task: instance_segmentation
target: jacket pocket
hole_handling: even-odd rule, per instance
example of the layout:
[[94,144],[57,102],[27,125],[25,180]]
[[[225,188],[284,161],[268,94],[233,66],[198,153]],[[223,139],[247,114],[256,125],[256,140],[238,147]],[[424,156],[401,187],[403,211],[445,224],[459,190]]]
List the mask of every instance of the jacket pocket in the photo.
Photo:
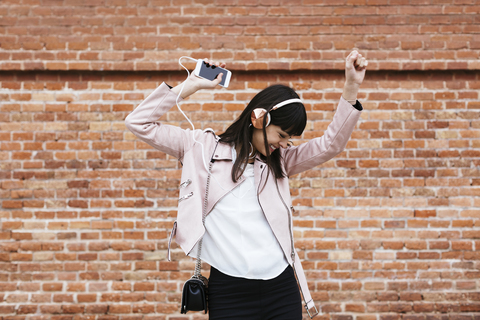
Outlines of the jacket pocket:
[[181,183],[179,187],[182,189],[185,188],[190,185],[192,181],[189,179],[187,179],[187,180]]
[[178,199],[179,204],[180,202],[185,200],[193,196],[193,192],[190,192],[190,193],[183,196]]

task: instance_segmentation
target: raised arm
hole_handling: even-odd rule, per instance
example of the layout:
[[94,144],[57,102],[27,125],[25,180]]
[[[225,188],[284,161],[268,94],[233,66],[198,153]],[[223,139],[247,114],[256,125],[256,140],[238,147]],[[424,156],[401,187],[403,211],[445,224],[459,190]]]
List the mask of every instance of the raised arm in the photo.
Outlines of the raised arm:
[[311,140],[299,146],[282,149],[286,172],[290,176],[308,170],[325,162],[331,159],[344,150],[354,128],[361,114],[362,107],[360,103],[356,103],[356,100],[359,88],[363,81],[368,63],[357,51],[352,51],[346,59],[345,69],[346,79],[342,96],[339,103],[332,121],[329,125],[323,136]]
[[[214,88],[221,80],[221,76],[217,79],[213,81],[204,80],[197,77],[192,74],[185,82],[171,89],[164,83],[153,92],[131,113],[126,117],[125,122],[128,129],[140,139],[159,150],[180,159],[182,159],[185,152],[193,143],[191,130],[185,130],[175,126],[167,125],[158,122],[158,119],[175,105],[177,101],[187,97],[200,89]],[[183,85],[180,99],[177,99]],[[225,63],[219,65],[224,67]]]
[[345,70],[345,76],[346,78],[342,97],[353,105],[356,103],[358,91],[364,79],[367,65],[368,65],[368,61],[360,54],[355,50],[353,50],[346,59]]

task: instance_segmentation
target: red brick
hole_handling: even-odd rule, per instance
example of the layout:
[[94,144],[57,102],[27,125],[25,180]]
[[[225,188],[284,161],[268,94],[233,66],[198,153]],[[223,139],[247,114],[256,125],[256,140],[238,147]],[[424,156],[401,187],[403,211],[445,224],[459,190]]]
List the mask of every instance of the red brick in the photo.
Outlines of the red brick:
[[[100,320],[177,319],[181,284],[192,275],[193,263],[174,242],[171,261],[145,261],[148,252],[165,253],[176,212],[177,201],[181,167],[177,160],[136,139],[124,126],[122,119],[163,81],[176,86],[187,76],[177,63],[179,49],[196,58],[224,59],[233,73],[231,88],[202,92],[181,103],[198,128],[214,127],[218,133],[237,117],[256,91],[279,81],[294,86],[306,103],[309,122],[301,141],[324,135],[343,87],[343,58],[356,45],[369,60],[367,76],[357,96],[366,109],[343,153],[314,169],[290,178],[292,200],[297,209],[293,221],[296,243],[316,305],[323,308],[321,318],[341,320],[427,320],[476,319],[477,305],[479,243],[478,188],[479,107],[478,52],[478,7],[470,0],[447,5],[380,0],[331,5],[317,1],[220,1],[216,7],[203,0],[181,7],[162,0],[113,1],[80,5],[70,0],[60,7],[53,1],[24,0],[21,5],[8,0],[0,10],[2,17],[0,65],[1,111],[0,155],[2,248],[0,266],[0,300],[8,299],[9,292],[30,297],[30,301],[0,307],[5,319],[40,318],[32,313],[42,313],[55,320],[90,320],[92,314]],[[184,118],[175,108],[160,121],[188,128]],[[330,251],[345,251],[353,258],[348,261],[329,261]],[[49,283],[62,284],[61,291],[36,292]]]
[[43,290],[46,291],[61,291],[63,287],[63,284],[61,283],[44,283],[42,286]]
[[[80,303],[88,303],[95,302],[97,301],[97,297],[96,294],[77,294],[77,301]],[[89,305],[88,307],[87,305],[87,311],[88,309]]]

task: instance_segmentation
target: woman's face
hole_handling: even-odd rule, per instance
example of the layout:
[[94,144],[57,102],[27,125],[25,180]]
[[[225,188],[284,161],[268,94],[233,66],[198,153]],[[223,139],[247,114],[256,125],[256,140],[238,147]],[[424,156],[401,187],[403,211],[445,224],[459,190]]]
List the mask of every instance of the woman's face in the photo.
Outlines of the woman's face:
[[[266,132],[269,150],[270,155],[272,152],[280,147],[287,148],[289,139],[291,138],[289,134],[282,130],[279,126],[275,125],[270,125],[266,127]],[[252,140],[251,142],[254,148],[263,155],[266,156],[266,152],[264,142],[264,138],[262,129],[253,128]]]

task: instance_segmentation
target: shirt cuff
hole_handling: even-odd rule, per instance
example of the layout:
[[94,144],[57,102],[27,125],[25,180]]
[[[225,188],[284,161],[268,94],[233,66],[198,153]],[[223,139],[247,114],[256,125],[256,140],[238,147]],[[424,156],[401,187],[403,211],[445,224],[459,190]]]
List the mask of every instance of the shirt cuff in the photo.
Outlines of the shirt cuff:
[[354,107],[358,110],[361,111],[363,110],[363,106],[361,104],[357,99],[355,105],[352,106]]

